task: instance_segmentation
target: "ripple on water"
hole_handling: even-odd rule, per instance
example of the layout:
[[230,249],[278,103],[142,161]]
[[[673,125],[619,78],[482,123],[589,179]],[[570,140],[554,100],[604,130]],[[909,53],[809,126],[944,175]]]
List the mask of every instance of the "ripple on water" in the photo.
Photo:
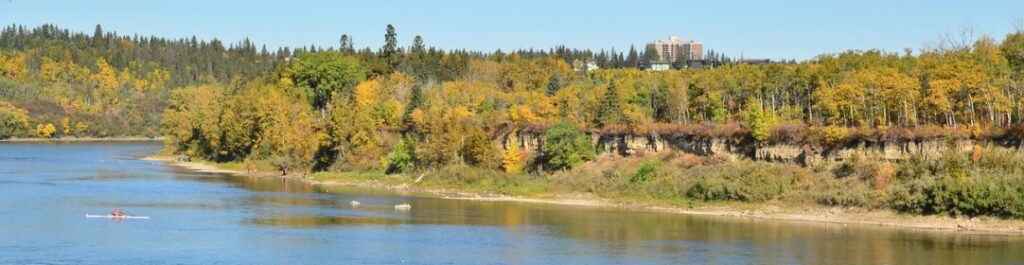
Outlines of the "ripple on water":
[[33,181],[11,180],[6,180],[0,179],[0,185],[7,185],[11,184],[11,185],[15,184],[30,185],[51,186],[57,186],[57,184],[55,183],[43,181]]
[[62,181],[103,181],[126,180],[143,179],[147,179],[148,177],[141,176],[137,175],[132,175],[120,173],[105,173],[97,175],[81,176],[65,178],[55,180]]
[[210,203],[168,203],[162,202],[140,203],[117,203],[116,205],[108,202],[88,202],[85,206],[103,208],[116,207],[134,209],[152,208],[175,209],[216,209],[223,208],[216,204]]
[[292,228],[313,228],[329,226],[360,226],[383,225],[398,225],[406,223],[402,220],[393,218],[365,217],[335,216],[311,215],[300,215],[296,216],[278,216],[258,218],[252,218],[243,220],[243,224],[262,226],[266,226]]

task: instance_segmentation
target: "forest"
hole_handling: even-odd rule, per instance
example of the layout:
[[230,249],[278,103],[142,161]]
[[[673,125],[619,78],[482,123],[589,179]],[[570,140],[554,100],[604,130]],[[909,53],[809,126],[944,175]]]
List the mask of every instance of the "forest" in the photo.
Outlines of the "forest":
[[[164,136],[170,152],[217,162],[267,163],[286,174],[297,172],[376,172],[396,174],[442,170],[456,165],[514,174],[567,171],[597,157],[588,134],[683,135],[748,139],[756,143],[787,142],[827,145],[860,140],[976,139],[986,141],[1019,141],[1024,138],[1024,82],[1024,31],[1013,32],[998,40],[987,35],[914,51],[853,50],[835,54],[824,54],[810,60],[752,64],[717,54],[703,67],[654,72],[645,70],[645,62],[656,57],[652,52],[630,49],[628,53],[566,49],[480,52],[427,47],[422,36],[414,36],[411,46],[400,46],[395,28],[388,24],[383,47],[356,49],[352,37],[342,34],[336,47],[304,47],[269,51],[246,40],[226,47],[219,41],[117,35],[98,26],[92,36],[47,25],[32,29],[10,25],[0,35],[0,137],[65,137]],[[544,134],[542,152],[526,153],[513,139],[519,130]],[[595,62],[599,69],[586,69],[586,62]],[[690,198],[711,194],[697,190]]]

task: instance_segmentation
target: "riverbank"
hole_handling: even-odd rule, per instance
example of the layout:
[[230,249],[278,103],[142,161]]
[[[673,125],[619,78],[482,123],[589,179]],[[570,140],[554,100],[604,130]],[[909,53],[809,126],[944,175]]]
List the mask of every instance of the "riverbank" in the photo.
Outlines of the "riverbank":
[[709,216],[718,216],[792,222],[877,226],[921,230],[930,230],[953,231],[960,233],[994,234],[1024,236],[1024,220],[1016,220],[991,217],[953,217],[933,215],[918,215],[902,214],[887,210],[866,209],[853,207],[828,207],[817,205],[793,205],[776,201],[770,201],[762,203],[714,202],[689,203],[685,206],[680,206],[678,202],[640,198],[610,198],[598,196],[592,193],[572,193],[546,192],[522,196],[517,196],[453,187],[424,186],[408,178],[378,179],[341,178],[337,179],[319,180],[304,177],[301,173],[286,176],[282,176],[276,172],[240,170],[233,166],[213,163],[176,161],[172,157],[160,156],[150,156],[143,160],[164,161],[171,165],[201,172],[298,179],[315,185],[356,187],[410,193],[449,199],[480,201],[497,201],[552,204],[587,207],[604,207],[643,211]]
[[0,142],[11,142],[15,143],[20,142],[118,142],[141,141],[163,141],[165,137],[63,137],[61,138],[16,138],[0,139]]

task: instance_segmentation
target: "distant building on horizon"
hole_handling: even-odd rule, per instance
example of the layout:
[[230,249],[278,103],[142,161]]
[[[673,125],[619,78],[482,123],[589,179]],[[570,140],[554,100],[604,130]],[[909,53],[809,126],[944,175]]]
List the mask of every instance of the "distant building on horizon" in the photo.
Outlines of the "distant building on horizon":
[[703,60],[703,43],[695,40],[684,40],[676,36],[669,36],[667,40],[659,40],[646,44],[648,48],[654,48],[657,52],[659,56],[659,60],[651,63],[651,70],[659,71],[660,70],[668,70],[674,62],[683,64],[676,67],[686,67],[691,62]]

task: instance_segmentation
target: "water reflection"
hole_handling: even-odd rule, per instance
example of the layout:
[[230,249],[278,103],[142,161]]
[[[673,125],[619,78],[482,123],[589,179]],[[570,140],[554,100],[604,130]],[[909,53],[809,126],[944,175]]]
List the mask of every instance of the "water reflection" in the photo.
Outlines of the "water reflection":
[[[894,229],[881,227],[768,221],[756,219],[696,216],[630,211],[615,208],[438,199],[417,194],[316,185],[290,180],[196,173],[157,162],[132,160],[161,148],[159,143],[143,145],[129,144],[26,144],[0,145],[0,263],[114,263],[147,264],[177,263],[208,264],[238,263],[247,264],[427,263],[442,264],[491,263],[534,264],[793,264],[1024,264],[1024,238],[1013,236],[993,236]],[[121,208],[153,219],[116,222],[105,220],[83,220],[82,213],[107,213],[113,208]],[[409,211],[395,211],[394,204],[410,203]],[[349,204],[353,200],[362,202],[357,208]]]
[[[831,224],[782,222],[747,218],[698,216],[632,211],[603,207],[578,207],[510,202],[478,201],[442,199],[400,193],[376,191],[347,187],[323,187],[297,181],[268,178],[240,177],[195,178],[200,181],[227,182],[235,186],[261,192],[283,191],[298,194],[293,196],[257,196],[245,198],[245,204],[287,207],[311,207],[337,210],[328,214],[290,216],[285,213],[276,213],[263,217],[245,220],[245,224],[286,228],[312,228],[338,226],[394,225],[402,224],[423,225],[500,227],[511,233],[536,233],[555,238],[564,238],[598,246],[607,254],[643,257],[651,254],[674,255],[708,255],[721,258],[702,261],[732,263],[726,257],[739,257],[769,263],[800,263],[804,262],[849,264],[894,263],[930,264],[936,263],[976,264],[1010,261],[1024,261],[1024,253],[1017,250],[1024,247],[1019,237],[905,230],[880,227]],[[393,204],[408,203],[413,207],[408,211],[394,211]],[[351,200],[363,202],[358,208],[348,204]]]
[[333,216],[302,215],[304,216],[278,216],[261,218],[247,219],[243,223],[250,224],[280,227],[303,228],[313,228],[327,226],[354,226],[377,225],[396,225],[406,223],[399,219],[387,218],[359,217]]

